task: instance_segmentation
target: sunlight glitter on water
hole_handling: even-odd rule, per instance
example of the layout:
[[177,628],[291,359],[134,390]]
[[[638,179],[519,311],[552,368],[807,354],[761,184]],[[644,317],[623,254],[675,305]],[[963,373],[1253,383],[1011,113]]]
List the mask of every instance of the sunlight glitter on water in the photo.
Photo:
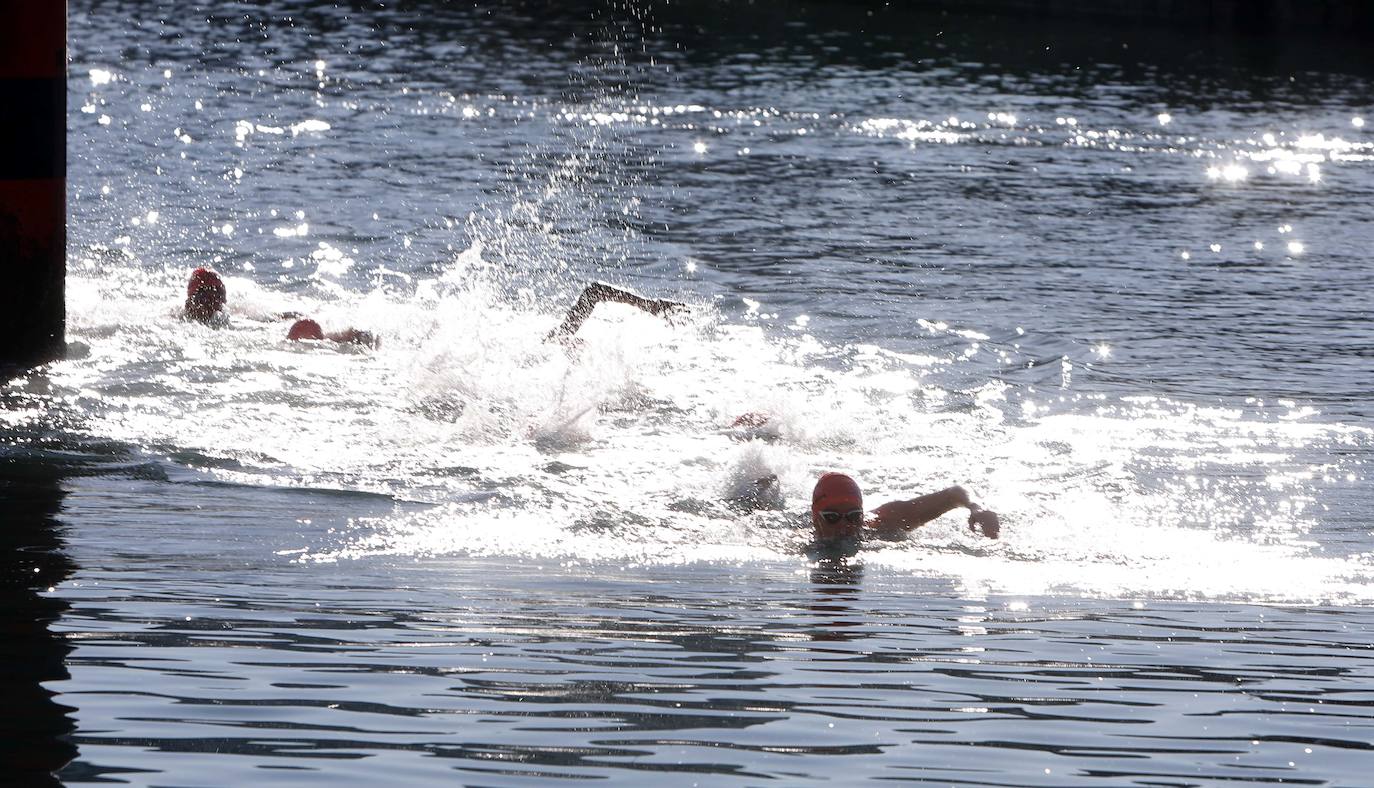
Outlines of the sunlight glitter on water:
[[[179,270],[148,280],[131,270],[80,267],[72,291],[77,333],[93,346],[90,359],[64,366],[61,383],[100,400],[77,398],[98,433],[141,446],[180,446],[219,460],[204,472],[226,480],[254,484],[360,489],[436,504],[434,510],[358,521],[347,535],[312,546],[300,560],[340,560],[369,555],[499,555],[632,564],[803,561],[805,501],[817,473],[840,468],[862,480],[871,504],[961,483],[1004,515],[1003,541],[993,543],[967,533],[952,515],[899,544],[872,550],[867,560],[917,574],[952,578],[984,592],[1184,595],[1262,600],[1353,599],[1365,563],[1316,555],[1307,541],[1303,468],[1278,476],[1259,469],[1290,466],[1302,448],[1339,439],[1368,440],[1365,434],[1298,420],[1271,420],[1151,398],[1102,403],[1096,413],[1070,414],[1050,400],[1028,410],[1022,393],[988,383],[966,411],[930,407],[968,394],[944,389],[931,378],[960,360],[896,354],[874,345],[832,346],[803,333],[778,337],[754,326],[728,325],[701,307],[690,322],[673,326],[628,308],[602,307],[571,354],[541,341],[554,318],[502,301],[500,281],[475,247],[456,258],[445,275],[410,294],[380,290],[360,295],[328,286],[328,265],[316,273],[314,294],[290,299],[239,277],[226,280],[234,299],[233,329],[217,331],[174,321],[175,304],[154,296],[178,287]],[[302,306],[328,326],[359,325],[384,334],[384,352],[348,352],[290,346],[273,314]],[[160,357],[167,370],[156,389],[123,395],[123,369]],[[741,435],[729,422],[746,411],[769,414],[767,431]],[[1284,561],[1307,562],[1302,578],[1252,570]],[[1215,480],[1202,487],[1169,482],[1199,469]],[[930,323],[929,331],[989,339],[985,334]],[[1208,568],[1239,558],[1249,569],[1226,575]],[[327,245],[319,248],[324,263],[342,255]]]
[[1208,168],[1206,172],[1208,178],[1212,180],[1223,180],[1230,183],[1237,183],[1248,179],[1249,175],[1249,170],[1239,164],[1229,164],[1221,167],[1213,166]]

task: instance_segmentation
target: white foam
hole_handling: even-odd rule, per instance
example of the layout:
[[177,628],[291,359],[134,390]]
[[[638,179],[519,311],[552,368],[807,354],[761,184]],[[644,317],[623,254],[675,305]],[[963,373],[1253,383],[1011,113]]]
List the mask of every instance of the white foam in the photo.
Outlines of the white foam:
[[[459,254],[438,277],[410,282],[393,278],[367,293],[352,292],[338,279],[347,256],[324,251],[291,295],[230,275],[231,326],[217,330],[176,319],[187,270],[76,262],[69,287],[73,339],[90,344],[90,354],[55,366],[54,381],[90,401],[88,430],[138,446],[173,446],[240,463],[240,469],[206,471],[239,482],[370,490],[436,504],[434,509],[357,522],[344,539],[315,545],[295,560],[338,560],[359,556],[500,555],[628,564],[711,562],[804,562],[805,511],[813,479],[824,470],[844,470],[862,481],[870,506],[959,483],[1003,515],[1003,540],[994,543],[973,535],[953,513],[903,542],[868,548],[863,561],[895,571],[953,578],[971,592],[1187,596],[1264,600],[1374,602],[1372,558],[1326,555],[1312,541],[1311,474],[1351,471],[1303,464],[1312,447],[1370,442],[1369,431],[1314,421],[1302,413],[1286,420],[1141,396],[1060,404],[994,380],[963,392],[940,382],[958,358],[895,353],[878,345],[830,345],[803,331],[721,323],[707,307],[674,324],[618,304],[600,307],[571,348],[544,340],[576,292],[547,295],[513,287],[475,246]],[[287,343],[285,311],[305,312],[333,330],[351,325],[381,334],[382,349],[341,352],[325,343]],[[731,429],[735,417],[752,411],[768,417],[753,429]]]

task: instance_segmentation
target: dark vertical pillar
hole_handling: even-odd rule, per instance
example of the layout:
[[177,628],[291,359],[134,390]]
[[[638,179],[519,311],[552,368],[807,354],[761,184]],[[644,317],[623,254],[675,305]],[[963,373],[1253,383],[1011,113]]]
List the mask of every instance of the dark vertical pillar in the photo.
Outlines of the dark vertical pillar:
[[0,0],[0,366],[40,364],[62,356],[65,348],[65,324],[66,24],[66,0]]

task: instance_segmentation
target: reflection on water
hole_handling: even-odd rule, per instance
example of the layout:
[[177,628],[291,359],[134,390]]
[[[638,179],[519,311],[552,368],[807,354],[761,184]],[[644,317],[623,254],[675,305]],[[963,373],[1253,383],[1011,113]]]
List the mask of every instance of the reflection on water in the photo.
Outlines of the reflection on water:
[[[77,751],[68,737],[75,728],[69,713],[73,709],[55,700],[56,691],[46,684],[70,678],[63,659],[72,650],[66,639],[52,631],[53,624],[70,608],[66,601],[52,593],[78,569],[66,553],[59,515],[65,495],[62,459],[54,455],[45,462],[26,458],[0,441],[0,634],[0,694],[5,700],[5,712],[0,717],[0,756],[6,779],[30,785],[48,784],[51,775],[72,760]],[[11,407],[10,398],[3,398],[0,408]]]
[[852,559],[826,559],[818,560],[814,563],[810,574],[813,596],[812,604],[807,607],[815,620],[812,639],[819,642],[851,640],[859,636],[858,630],[851,633],[852,628],[861,626],[867,614],[860,606],[862,600],[859,586],[863,577],[863,567],[860,561]]
[[927,582],[870,569],[858,584],[855,568],[819,567],[812,573],[713,570],[595,571],[476,562],[441,562],[406,569],[363,560],[339,571],[290,571],[259,565],[245,582],[242,568],[203,563],[193,586],[111,571],[88,573],[64,628],[85,644],[63,689],[83,709],[82,760],[68,776],[156,768],[159,782],[196,783],[197,758],[215,758],[220,782],[248,779],[268,768],[339,774],[338,759],[348,760],[347,780],[363,783],[399,774],[432,779],[447,774],[504,785],[529,776],[632,779],[637,774],[853,780],[887,777],[1019,784],[1050,769],[1049,785],[1137,785],[1141,779],[1342,782],[1372,750],[1359,728],[1368,724],[1367,610],[954,598]]

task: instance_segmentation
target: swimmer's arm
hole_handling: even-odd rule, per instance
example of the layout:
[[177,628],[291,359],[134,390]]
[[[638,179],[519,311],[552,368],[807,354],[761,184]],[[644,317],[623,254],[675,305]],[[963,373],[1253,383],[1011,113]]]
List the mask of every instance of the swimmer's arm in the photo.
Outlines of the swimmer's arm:
[[326,333],[325,337],[339,344],[355,344],[375,348],[380,347],[380,339],[374,334],[370,332],[356,329],[351,327],[343,331]]
[[964,488],[956,486],[910,500],[889,502],[878,507],[868,526],[878,531],[880,536],[901,536],[957,508],[966,508],[969,512],[968,524],[971,530],[981,530],[984,535],[990,538],[998,538],[1000,531],[1000,521],[995,512],[983,508],[972,501]]
[[584,288],[577,301],[567,314],[562,324],[549,334],[549,338],[553,339],[572,336],[591,315],[597,304],[608,301],[630,305],[654,315],[661,315],[679,309],[687,309],[684,304],[664,299],[649,299],[619,288],[600,282],[596,282]]

